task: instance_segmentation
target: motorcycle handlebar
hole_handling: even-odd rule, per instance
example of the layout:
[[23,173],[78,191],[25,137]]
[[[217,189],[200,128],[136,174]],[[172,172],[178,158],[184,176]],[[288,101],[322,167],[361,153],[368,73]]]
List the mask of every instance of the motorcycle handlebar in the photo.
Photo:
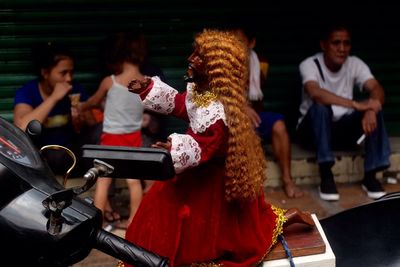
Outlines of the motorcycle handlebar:
[[97,231],[96,237],[95,248],[107,254],[137,267],[169,267],[168,259],[155,254],[131,243],[122,238],[119,237],[102,229]]

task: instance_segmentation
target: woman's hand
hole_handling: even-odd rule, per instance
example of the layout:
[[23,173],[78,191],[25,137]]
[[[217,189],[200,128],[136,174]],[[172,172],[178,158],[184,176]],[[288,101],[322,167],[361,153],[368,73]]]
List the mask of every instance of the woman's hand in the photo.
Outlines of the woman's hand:
[[72,89],[72,85],[70,83],[66,82],[61,82],[63,83],[56,83],[56,84],[52,93],[51,92],[50,98],[54,99],[57,102],[64,98]]

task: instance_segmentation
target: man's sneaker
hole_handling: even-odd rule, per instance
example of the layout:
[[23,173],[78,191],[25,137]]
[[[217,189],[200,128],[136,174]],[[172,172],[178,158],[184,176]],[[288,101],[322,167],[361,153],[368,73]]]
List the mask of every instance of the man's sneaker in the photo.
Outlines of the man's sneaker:
[[326,181],[322,180],[321,179],[321,184],[319,188],[319,194],[321,199],[328,201],[335,201],[339,200],[339,194],[337,190],[335,182],[334,183],[333,179],[327,179]]
[[383,188],[379,181],[375,179],[370,179],[366,180],[364,179],[362,183],[362,189],[367,192],[368,197],[372,199],[377,199],[385,195],[386,193]]

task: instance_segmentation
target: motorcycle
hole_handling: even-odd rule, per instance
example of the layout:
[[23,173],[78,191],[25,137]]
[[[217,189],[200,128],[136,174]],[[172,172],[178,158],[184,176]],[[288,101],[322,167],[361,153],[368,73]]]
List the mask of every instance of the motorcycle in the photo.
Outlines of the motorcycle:
[[[167,259],[133,244],[117,236],[102,229],[102,212],[94,206],[91,198],[81,198],[80,195],[92,187],[99,176],[127,178],[132,170],[144,179],[170,179],[175,175],[170,154],[161,149],[143,148],[130,148],[91,146],[87,145],[83,147],[85,160],[94,164],[84,175],[85,185],[70,188],[66,188],[58,182],[50,168],[44,160],[32,140],[40,134],[41,126],[37,121],[32,121],[24,132],[0,117],[0,233],[2,245],[0,252],[2,266],[68,266],[83,260],[90,252],[94,248],[123,261],[139,267],[169,267]],[[41,149],[63,149],[58,146],[47,146]],[[76,161],[72,152],[65,148],[72,157]]]
[[378,266],[391,267],[400,266],[400,213],[398,212],[400,205],[400,192],[396,192],[388,194],[373,202],[355,207],[330,216],[321,220],[320,223],[335,255],[337,267],[352,267],[356,266],[371,267],[380,267]]

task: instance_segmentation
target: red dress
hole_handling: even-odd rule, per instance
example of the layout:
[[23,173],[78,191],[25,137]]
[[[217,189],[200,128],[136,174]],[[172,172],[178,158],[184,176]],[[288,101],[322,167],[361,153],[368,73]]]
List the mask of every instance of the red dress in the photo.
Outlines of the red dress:
[[[179,94],[168,86],[153,78],[155,82],[153,88],[142,94],[146,106],[160,111],[160,106],[167,107],[167,113],[188,119],[190,126],[186,134],[171,134],[172,145],[171,152],[177,174],[174,179],[163,182],[156,182],[145,196],[126,234],[126,239],[142,247],[161,255],[169,258],[171,266],[188,266],[192,265],[211,266],[246,267],[258,264],[276,241],[277,235],[282,231],[283,217],[283,211],[273,207],[265,201],[263,193],[252,202],[226,201],[224,189],[225,179],[224,160],[227,149],[228,129],[225,123],[225,115],[223,111],[223,107],[219,102],[215,102],[204,108],[197,107],[191,101],[191,88],[189,84],[187,93]],[[161,91],[163,96],[155,100],[154,96],[158,96]],[[167,105],[165,100],[172,101]]]

